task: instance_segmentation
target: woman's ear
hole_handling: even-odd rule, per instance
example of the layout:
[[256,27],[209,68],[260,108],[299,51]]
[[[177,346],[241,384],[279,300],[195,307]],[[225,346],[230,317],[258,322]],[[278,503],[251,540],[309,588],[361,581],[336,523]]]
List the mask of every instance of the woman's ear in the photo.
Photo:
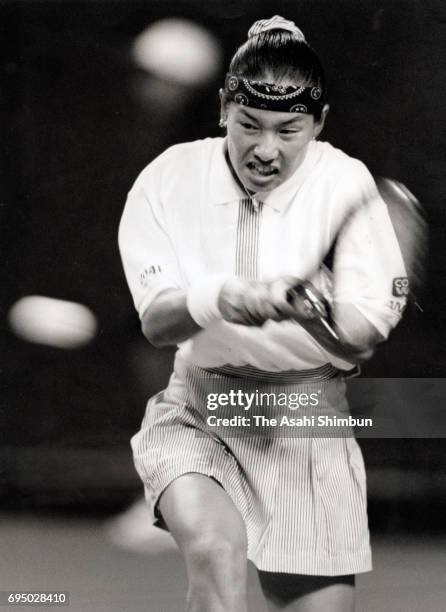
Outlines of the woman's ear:
[[314,129],[314,138],[317,138],[320,133],[321,133],[325,123],[326,118],[328,114],[330,108],[328,104],[325,104],[322,110],[320,119],[319,120],[315,122]]
[[222,89],[219,90],[220,104],[220,126],[226,125],[227,117],[227,106],[228,104],[226,100],[225,101],[224,90]]

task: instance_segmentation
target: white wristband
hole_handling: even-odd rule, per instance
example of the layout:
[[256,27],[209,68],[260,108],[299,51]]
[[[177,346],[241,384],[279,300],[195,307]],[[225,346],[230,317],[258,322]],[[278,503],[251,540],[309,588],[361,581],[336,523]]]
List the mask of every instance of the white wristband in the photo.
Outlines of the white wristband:
[[222,276],[210,276],[202,280],[191,285],[187,294],[187,307],[191,316],[198,325],[203,328],[208,327],[213,322],[222,318],[218,305],[218,300],[221,289],[228,277]]

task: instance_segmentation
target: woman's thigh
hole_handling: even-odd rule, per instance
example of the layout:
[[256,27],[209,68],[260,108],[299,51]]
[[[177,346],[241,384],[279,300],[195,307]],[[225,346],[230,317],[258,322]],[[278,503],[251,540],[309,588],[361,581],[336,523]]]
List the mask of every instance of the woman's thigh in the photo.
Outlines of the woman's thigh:
[[332,577],[316,576],[308,576],[258,571],[261,586],[271,612],[281,611],[286,612],[354,612],[354,584],[355,580],[353,575]]
[[187,473],[173,481],[162,494],[159,503],[159,509],[167,526],[183,553],[197,551],[205,553],[209,549],[217,554],[232,553],[244,556],[246,563],[247,548],[246,529],[241,515],[227,493],[216,481],[209,477],[198,473]]

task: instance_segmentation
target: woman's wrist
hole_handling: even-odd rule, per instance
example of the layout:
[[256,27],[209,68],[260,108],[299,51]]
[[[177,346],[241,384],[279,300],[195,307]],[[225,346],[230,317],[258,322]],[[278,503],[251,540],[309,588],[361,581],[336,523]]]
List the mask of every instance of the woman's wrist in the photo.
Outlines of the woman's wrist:
[[212,275],[195,282],[188,289],[186,298],[187,308],[192,319],[202,328],[206,328],[215,321],[222,319],[222,315],[218,304],[220,292],[228,277],[223,275]]

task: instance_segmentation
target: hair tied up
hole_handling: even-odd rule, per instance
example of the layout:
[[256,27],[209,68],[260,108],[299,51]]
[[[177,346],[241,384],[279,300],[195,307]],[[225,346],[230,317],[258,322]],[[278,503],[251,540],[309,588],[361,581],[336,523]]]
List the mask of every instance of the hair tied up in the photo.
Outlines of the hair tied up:
[[259,20],[254,23],[249,30],[248,35],[248,39],[252,38],[262,33],[272,30],[284,30],[292,33],[296,41],[306,42],[303,32],[297,27],[293,21],[287,20],[279,15],[275,15],[269,19]]

